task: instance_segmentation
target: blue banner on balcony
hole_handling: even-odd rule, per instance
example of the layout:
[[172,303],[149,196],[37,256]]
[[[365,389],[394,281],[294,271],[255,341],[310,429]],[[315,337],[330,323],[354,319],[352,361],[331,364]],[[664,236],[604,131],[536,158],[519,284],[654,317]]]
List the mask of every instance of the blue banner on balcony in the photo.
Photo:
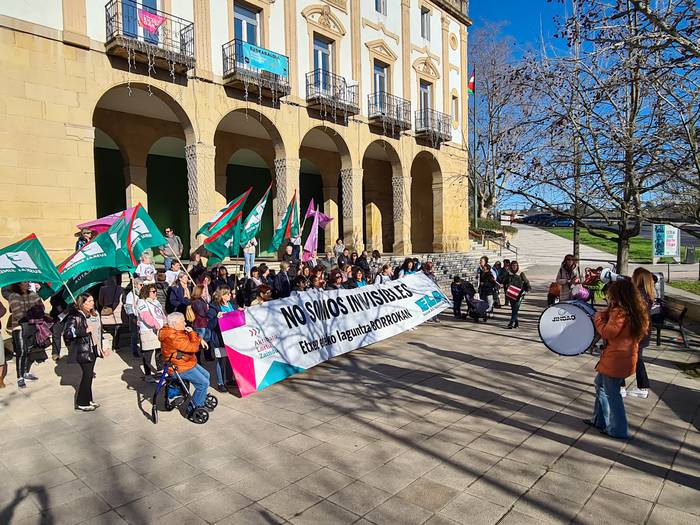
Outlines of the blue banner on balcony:
[[247,66],[272,73],[287,78],[288,76],[289,62],[288,57],[254,45],[246,42],[241,42],[241,54],[244,62]]

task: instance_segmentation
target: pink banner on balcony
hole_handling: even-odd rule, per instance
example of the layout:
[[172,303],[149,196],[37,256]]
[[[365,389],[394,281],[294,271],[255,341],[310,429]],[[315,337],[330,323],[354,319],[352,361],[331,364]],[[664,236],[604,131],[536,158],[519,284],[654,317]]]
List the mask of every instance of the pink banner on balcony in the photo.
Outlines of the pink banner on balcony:
[[138,21],[139,25],[147,30],[152,33],[156,33],[158,29],[166,20],[166,18],[144,10],[142,9],[138,9]]

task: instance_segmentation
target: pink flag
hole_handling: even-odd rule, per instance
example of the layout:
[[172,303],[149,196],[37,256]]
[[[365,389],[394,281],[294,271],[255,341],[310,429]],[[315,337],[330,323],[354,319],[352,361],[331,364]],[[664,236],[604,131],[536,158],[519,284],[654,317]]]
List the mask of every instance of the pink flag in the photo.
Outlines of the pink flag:
[[309,218],[314,216],[315,210],[314,200],[312,197],[311,199],[304,218]]
[[166,18],[144,10],[142,9],[138,9],[138,19],[139,25],[147,30],[152,33],[156,33],[158,29],[166,20]]
[[314,218],[309,235],[305,243],[302,257],[302,261],[306,262],[312,258],[314,253],[317,249],[318,241],[319,219],[320,212],[317,210],[311,212]]
[[316,214],[318,216],[319,220],[319,226],[325,230],[328,225],[333,219],[330,217],[319,211],[317,211]]
[[76,225],[78,229],[88,228],[89,229],[96,232],[101,233],[109,229],[122,215],[126,213],[127,217],[130,217],[135,208],[131,207],[124,211],[118,212],[107,216]]

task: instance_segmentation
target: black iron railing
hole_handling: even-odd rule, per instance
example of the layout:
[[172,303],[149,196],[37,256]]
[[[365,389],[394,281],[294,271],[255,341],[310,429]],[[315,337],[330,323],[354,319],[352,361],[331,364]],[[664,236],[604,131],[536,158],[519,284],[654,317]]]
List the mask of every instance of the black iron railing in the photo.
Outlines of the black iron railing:
[[356,114],[359,112],[359,94],[357,85],[349,85],[344,77],[334,74],[329,71],[317,69],[306,74],[306,94],[307,102],[314,104],[319,104],[329,110],[329,109],[343,111],[347,113]]
[[235,39],[222,46],[224,79],[233,79],[278,93],[283,96],[290,93],[289,72],[289,61],[287,56],[248,43],[239,39]]
[[140,6],[135,0],[112,0],[105,6],[106,22],[106,38],[108,45],[112,40],[123,39],[127,47],[133,44],[135,50],[147,52],[152,51],[161,58],[166,58],[194,68],[195,59],[194,36],[194,24],[189,21],[162,11],[148,7]]
[[450,140],[452,135],[451,126],[451,119],[450,115],[430,109],[420,109],[415,112],[415,131],[417,135],[428,135],[440,140]]
[[378,92],[368,95],[368,116],[371,120],[375,120],[388,123],[399,126],[403,129],[410,129],[411,125],[411,103],[410,101],[385,92]]

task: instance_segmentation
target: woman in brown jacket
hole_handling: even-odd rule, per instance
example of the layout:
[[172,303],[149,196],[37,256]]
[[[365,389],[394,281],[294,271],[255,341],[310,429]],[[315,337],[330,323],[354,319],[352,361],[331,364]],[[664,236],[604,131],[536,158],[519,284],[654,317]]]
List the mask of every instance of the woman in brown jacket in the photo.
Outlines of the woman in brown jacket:
[[593,416],[591,420],[583,420],[588,424],[594,426],[614,438],[629,439],[628,427],[624,405],[619,388],[624,384],[624,379],[635,372],[639,342],[644,338],[648,331],[649,323],[647,309],[638,290],[630,280],[612,282],[607,292],[608,308],[596,314],[594,320],[596,330],[607,343],[596,366],[598,373],[595,379],[596,393]]

